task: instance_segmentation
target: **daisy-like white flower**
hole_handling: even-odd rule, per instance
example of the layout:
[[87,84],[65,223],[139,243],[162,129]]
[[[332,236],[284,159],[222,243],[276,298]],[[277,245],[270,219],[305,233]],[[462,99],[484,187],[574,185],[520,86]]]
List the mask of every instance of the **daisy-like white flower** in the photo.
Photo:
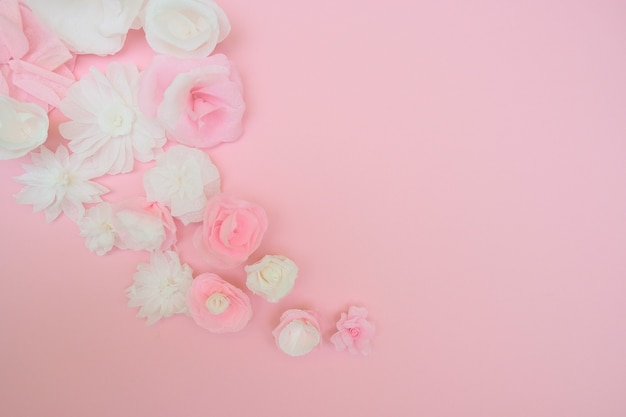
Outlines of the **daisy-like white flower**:
[[217,168],[206,154],[200,150],[180,145],[171,147],[168,151],[158,157],[155,167],[144,174],[144,186],[148,201],[156,201],[170,208],[172,216],[179,218],[185,224],[202,221],[204,211],[208,199],[220,192],[220,175]]
[[181,264],[177,253],[172,251],[163,252],[157,251],[151,254],[150,264],[139,264],[133,278],[134,282],[126,291],[130,307],[141,307],[138,313],[138,317],[147,318],[147,324],[152,324],[164,317],[168,317],[178,313],[188,314],[187,299],[187,292],[193,281],[191,268],[186,264]]
[[34,165],[23,165],[26,173],[15,178],[19,182],[27,186],[15,195],[18,203],[23,204],[32,204],[35,212],[45,210],[46,221],[50,222],[57,218],[62,212],[74,221],[78,221],[85,213],[84,203],[97,203],[102,201],[100,195],[109,191],[106,187],[89,180],[100,175],[84,159],[81,155],[69,154],[68,149],[60,145],[54,153],[46,147],[42,146],[39,153],[31,152],[31,158]]
[[59,132],[70,141],[69,147],[73,152],[93,157],[95,163],[103,173],[114,174],[130,172],[133,168],[135,159],[144,162],[152,161],[166,142],[164,131],[155,120],[147,118],[139,109],[137,103],[137,96],[139,73],[135,65],[113,62],[108,66],[105,74],[92,67],[90,72],[69,88],[66,97],[60,104],[60,109],[71,121],[60,124]]

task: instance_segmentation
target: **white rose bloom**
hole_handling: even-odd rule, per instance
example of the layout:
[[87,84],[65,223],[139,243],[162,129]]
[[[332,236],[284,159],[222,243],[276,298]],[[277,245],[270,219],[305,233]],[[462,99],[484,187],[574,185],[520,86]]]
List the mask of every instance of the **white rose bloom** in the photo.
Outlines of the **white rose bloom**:
[[0,95],[0,160],[15,159],[23,156],[41,145],[46,141],[48,133],[49,121],[46,111],[40,107],[34,104],[20,102],[6,95]]
[[198,58],[208,56],[215,48],[217,44],[227,37],[230,31],[230,23],[224,11],[212,0],[149,0],[146,6],[143,24],[147,42],[154,51],[161,54],[167,54],[185,58]]
[[217,168],[206,154],[199,150],[180,145],[171,147],[168,151],[157,157],[155,167],[145,173],[143,180],[147,201],[156,201],[170,208],[171,215],[178,218],[185,224],[202,221],[205,206],[209,198],[220,192],[220,175]]
[[128,209],[116,212],[114,218],[117,235],[115,246],[121,249],[142,250],[152,251],[160,248],[165,239],[166,235],[164,225],[161,219],[149,213]]
[[276,302],[288,294],[293,289],[294,283],[298,273],[298,267],[293,261],[286,257],[281,255],[266,255],[259,261],[251,265],[244,267],[247,274],[246,286],[254,293],[261,296],[271,302]]
[[122,47],[125,41],[127,33],[143,5],[144,0],[24,0],[37,17],[63,41],[67,44],[69,49],[79,54],[109,55],[117,53]]

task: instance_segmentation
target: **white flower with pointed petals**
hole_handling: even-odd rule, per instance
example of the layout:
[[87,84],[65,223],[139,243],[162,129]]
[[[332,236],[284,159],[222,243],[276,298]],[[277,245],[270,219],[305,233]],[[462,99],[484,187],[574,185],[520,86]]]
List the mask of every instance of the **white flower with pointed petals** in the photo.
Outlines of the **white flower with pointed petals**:
[[59,216],[61,211],[74,221],[78,221],[85,213],[84,203],[97,203],[102,201],[100,195],[109,191],[106,187],[89,180],[98,176],[97,172],[79,155],[69,153],[65,147],[59,146],[55,153],[43,146],[42,146],[39,153],[31,152],[31,158],[34,165],[23,165],[26,173],[15,178],[19,182],[27,186],[15,195],[18,203],[23,204],[32,204],[35,211],[45,210],[46,221],[50,222]]
[[130,172],[133,168],[135,159],[144,162],[152,161],[166,142],[164,131],[155,120],[147,118],[138,108],[137,99],[139,73],[135,65],[113,62],[108,66],[105,74],[92,67],[90,72],[69,88],[66,97],[60,104],[61,111],[71,120],[60,125],[59,130],[62,136],[70,141],[69,147],[73,152],[92,157],[102,173],[114,174]]
[[181,264],[177,253],[172,251],[162,252],[152,252],[149,264],[139,264],[133,278],[134,282],[126,291],[130,307],[141,307],[138,313],[139,318],[147,318],[147,324],[152,324],[164,317],[168,317],[178,313],[188,314],[187,299],[187,292],[193,280],[191,268],[186,264]]
[[156,166],[144,174],[144,186],[148,201],[156,201],[170,208],[172,216],[179,218],[185,224],[202,221],[204,210],[208,199],[220,192],[220,175],[218,169],[204,152],[181,145],[172,147],[165,153],[157,158]]

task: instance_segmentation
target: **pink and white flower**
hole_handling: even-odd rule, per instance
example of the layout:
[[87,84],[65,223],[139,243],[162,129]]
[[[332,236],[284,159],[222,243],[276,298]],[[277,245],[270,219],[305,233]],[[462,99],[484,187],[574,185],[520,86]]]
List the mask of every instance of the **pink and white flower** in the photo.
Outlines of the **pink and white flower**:
[[37,104],[48,112],[58,106],[67,89],[75,80],[72,70],[74,65],[74,56],[52,31],[46,28],[34,14],[28,6],[17,0],[3,0],[0,4],[0,94],[8,95],[20,101]]
[[284,312],[281,317],[279,325],[273,330],[272,334],[274,335],[277,346],[285,353],[291,356],[302,356],[307,354],[321,343],[321,337],[319,321],[316,313],[308,310],[291,309]]
[[204,273],[195,278],[189,290],[187,299],[190,314],[199,326],[214,333],[235,332],[244,328],[252,316],[251,304],[248,296],[239,289],[213,273]]
[[186,264],[181,264],[178,254],[172,251],[162,252],[156,251],[151,253],[150,264],[139,264],[133,278],[134,282],[126,291],[130,307],[141,307],[138,313],[138,317],[147,318],[147,324],[152,324],[164,317],[169,317],[175,314],[188,314],[186,298],[187,292],[193,281],[191,268]]
[[368,310],[363,307],[350,306],[348,313],[341,313],[341,318],[336,324],[338,331],[332,335],[330,340],[335,346],[338,351],[348,350],[351,354],[356,354],[360,353],[367,356],[371,351],[370,343],[375,331],[374,325],[367,320]]
[[172,147],[163,154],[157,157],[155,166],[144,174],[143,182],[148,201],[158,202],[170,208],[172,215],[180,220],[185,224],[202,221],[203,215],[208,199],[220,192],[220,174],[217,168],[206,153],[196,149],[186,147],[181,145]]
[[199,59],[178,59],[167,56],[156,56],[143,73],[140,85],[139,104],[143,112],[150,117],[156,117],[163,125],[169,138],[189,146],[200,148],[212,147],[224,142],[229,142],[238,139],[242,132],[242,121],[245,108],[240,77],[226,56],[219,54]]
[[194,237],[194,244],[207,263],[216,268],[227,268],[242,265],[248,258],[260,245],[268,226],[267,215],[262,207],[254,203],[238,199],[222,194],[218,194],[208,201],[204,215],[202,228],[197,231]]
[[71,121],[60,124],[59,131],[70,142],[69,146],[73,152],[92,157],[102,173],[114,174],[130,172],[134,166],[134,159],[144,162],[150,161],[161,152],[166,140],[163,130],[156,121],[149,119],[140,112],[137,103],[137,93],[139,73],[135,65],[113,62],[108,66],[105,74],[94,68],[68,89],[67,97],[61,102],[60,109]]
[[27,185],[15,195],[18,203],[23,204],[32,204],[35,211],[45,211],[46,222],[50,222],[58,217],[62,212],[74,221],[78,221],[85,213],[84,203],[98,203],[102,201],[100,195],[110,191],[105,187],[90,180],[100,175],[81,155],[70,154],[65,147],[59,146],[55,153],[42,146],[39,153],[34,152],[30,153],[33,165],[24,165],[26,173],[15,178],[17,181]]

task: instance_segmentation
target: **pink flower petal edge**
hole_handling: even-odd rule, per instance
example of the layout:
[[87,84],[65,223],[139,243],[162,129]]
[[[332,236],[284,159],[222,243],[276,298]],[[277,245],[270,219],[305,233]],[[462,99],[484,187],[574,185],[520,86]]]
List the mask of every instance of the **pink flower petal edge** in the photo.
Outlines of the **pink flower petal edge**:
[[331,336],[330,340],[335,346],[336,350],[340,351],[347,350],[353,354],[359,354],[367,355],[371,353],[371,349],[370,342],[375,332],[375,326],[367,320],[368,310],[363,307],[351,306],[347,313],[341,313],[341,317],[336,326],[338,331]]

